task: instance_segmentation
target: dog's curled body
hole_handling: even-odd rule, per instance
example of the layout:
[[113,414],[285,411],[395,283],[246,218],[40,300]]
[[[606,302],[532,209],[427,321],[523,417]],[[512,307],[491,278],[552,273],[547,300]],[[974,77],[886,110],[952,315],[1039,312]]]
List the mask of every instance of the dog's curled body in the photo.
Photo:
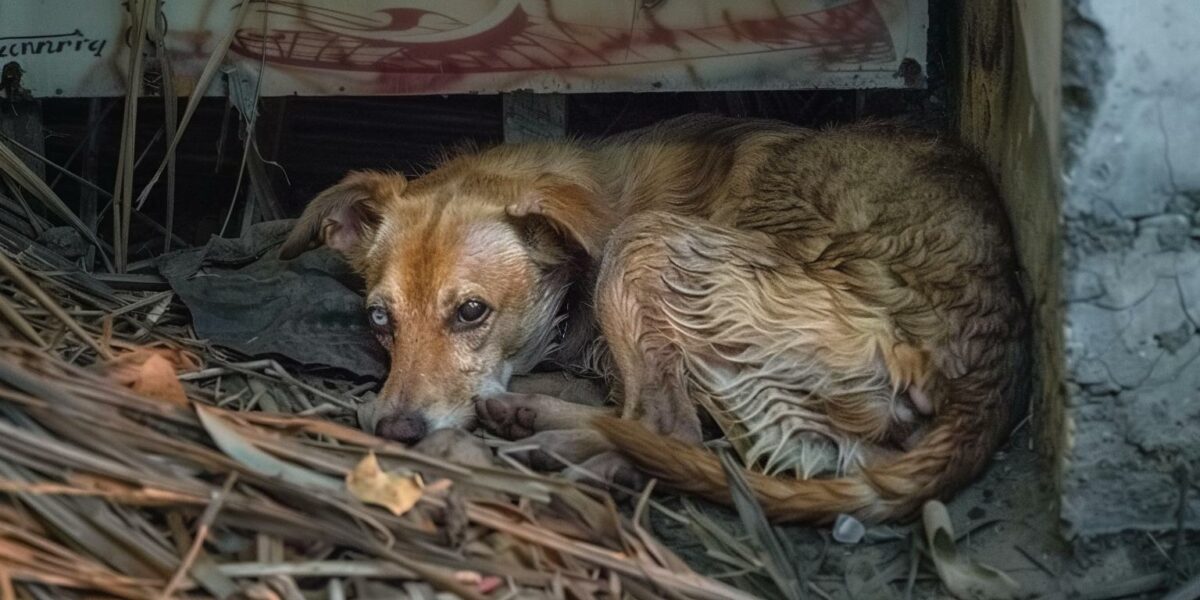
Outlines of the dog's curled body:
[[[461,154],[396,193],[388,208],[376,207],[363,242],[342,247],[376,288],[400,290],[387,279],[399,228],[451,228],[455,214],[477,214],[463,230],[479,231],[478,219],[506,220],[518,232],[534,270],[521,326],[528,330],[504,352],[508,375],[545,358],[570,366],[604,364],[623,418],[593,418],[593,446],[613,445],[645,472],[679,489],[728,501],[724,472],[715,456],[702,447],[697,405],[723,429],[751,471],[747,477],[769,515],[778,520],[826,521],[843,512],[874,521],[911,514],[925,499],[944,496],[978,473],[1021,413],[1029,390],[1028,329],[1007,222],[996,191],[978,162],[956,145],[887,125],[873,124],[814,131],[775,122],[689,116],[604,140],[507,146]],[[301,250],[342,203],[315,202],[285,247],[285,255]],[[415,211],[440,215],[417,220]]]
[[[981,166],[959,147],[881,124],[813,132],[761,123],[673,123],[629,136],[625,182],[616,196],[629,216],[612,238],[598,287],[601,314],[638,330],[642,354],[669,355],[660,368],[675,368],[675,384],[716,418],[749,465],[764,472],[751,480],[769,514],[782,519],[825,520],[842,511],[875,520],[907,514],[977,474],[1023,410],[1029,387],[1026,313],[1017,284],[1011,237],[999,199]],[[701,449],[661,441],[614,419],[600,426],[644,470],[689,491],[724,500],[728,493],[718,461]]]

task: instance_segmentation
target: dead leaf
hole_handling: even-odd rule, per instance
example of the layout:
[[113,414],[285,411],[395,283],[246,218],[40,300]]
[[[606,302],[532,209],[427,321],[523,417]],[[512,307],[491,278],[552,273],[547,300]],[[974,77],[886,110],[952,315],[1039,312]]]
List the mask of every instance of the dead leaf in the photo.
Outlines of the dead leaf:
[[129,388],[142,395],[178,406],[186,407],[190,403],[176,373],[181,370],[191,370],[197,367],[198,361],[188,354],[177,350],[164,348],[141,348],[122,355],[106,364],[106,375],[117,383]]
[[937,501],[929,501],[923,507],[923,518],[926,541],[939,578],[951,594],[961,600],[1015,600],[1023,597],[1019,584],[1002,571],[959,555],[956,547],[952,524],[945,506]]
[[423,492],[420,477],[391,474],[383,472],[374,453],[370,451],[346,477],[346,485],[349,492],[363,502],[383,506],[398,516],[410,510],[422,496]]

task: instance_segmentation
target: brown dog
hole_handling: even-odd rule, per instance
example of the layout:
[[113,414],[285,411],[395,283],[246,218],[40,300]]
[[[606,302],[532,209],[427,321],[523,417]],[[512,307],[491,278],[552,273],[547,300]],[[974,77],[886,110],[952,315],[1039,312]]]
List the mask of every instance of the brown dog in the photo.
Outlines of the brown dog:
[[[978,473],[1021,413],[1029,387],[1026,313],[1016,283],[1012,241],[997,194],[980,166],[961,148],[895,128],[873,124],[818,132],[774,122],[691,116],[595,143],[567,142],[505,146],[459,154],[413,182],[394,174],[355,172],[312,202],[281,252],[289,258],[320,241],[342,252],[367,279],[367,316],[393,361],[370,427],[381,436],[411,443],[433,429],[481,423],[501,436],[529,438],[543,450],[527,457],[535,463],[569,461],[612,481],[630,473],[628,462],[678,488],[727,502],[725,476],[715,456],[702,448],[700,408],[721,427],[752,472],[747,476],[769,515],[778,520],[825,521],[842,512],[873,520],[908,515],[926,499],[946,495]],[[547,361],[608,376],[621,415],[540,395],[506,392],[511,378]]]

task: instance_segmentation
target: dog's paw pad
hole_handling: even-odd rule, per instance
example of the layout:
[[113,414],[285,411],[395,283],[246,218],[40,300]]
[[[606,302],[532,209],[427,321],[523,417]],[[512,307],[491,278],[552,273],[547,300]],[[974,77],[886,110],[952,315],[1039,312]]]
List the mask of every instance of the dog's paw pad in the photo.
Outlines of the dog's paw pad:
[[536,417],[536,411],[528,407],[518,407],[515,412],[515,417],[511,425],[514,435],[520,435],[527,436],[533,434]]
[[522,406],[513,401],[500,398],[479,398],[476,402],[476,413],[484,427],[497,435],[511,439],[527,437],[533,433],[537,415],[536,409],[526,406]]
[[510,417],[508,404],[496,398],[482,398],[477,401],[476,405],[478,416],[485,420],[486,424],[500,424],[506,422]]

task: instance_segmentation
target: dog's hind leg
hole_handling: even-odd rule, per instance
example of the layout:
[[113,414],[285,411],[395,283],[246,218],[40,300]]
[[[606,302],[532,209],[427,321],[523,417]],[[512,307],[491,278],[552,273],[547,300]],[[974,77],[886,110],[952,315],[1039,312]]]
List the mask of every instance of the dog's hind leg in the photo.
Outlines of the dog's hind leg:
[[788,471],[804,476],[855,468],[865,453],[891,443],[900,423],[911,418],[900,404],[888,370],[889,333],[884,318],[811,276],[801,260],[792,256],[769,234],[724,227],[677,214],[651,213],[634,216],[619,227],[608,244],[597,288],[597,314],[624,392],[622,417],[637,421],[653,432],[691,443],[701,442],[697,405],[718,423],[748,464],[769,472]]
[[[694,234],[683,218],[658,213],[632,216],[614,231],[606,248],[596,288],[597,315],[620,386],[621,418],[637,420],[654,432],[692,443],[702,442],[700,419],[690,393],[682,342],[667,317],[667,304],[679,297],[664,280],[664,274],[673,268],[674,257]],[[679,226],[676,230],[668,222]]]
[[[633,216],[615,230],[606,247],[595,291],[598,321],[610,353],[623,419],[636,421],[654,433],[695,445],[702,441],[699,406],[720,425],[748,465],[770,472],[788,471],[804,476],[855,469],[859,461],[892,442],[899,421],[909,420],[897,400],[884,348],[893,348],[880,316],[818,281],[769,234],[717,226],[697,219],[662,212]],[[610,479],[627,480],[632,467],[606,445],[593,443],[594,432],[577,411],[557,420],[548,405],[546,423],[565,425],[576,419],[575,431],[544,440],[547,451],[580,460],[582,447],[599,453],[584,462]],[[538,415],[530,414],[530,425],[538,424]]]

